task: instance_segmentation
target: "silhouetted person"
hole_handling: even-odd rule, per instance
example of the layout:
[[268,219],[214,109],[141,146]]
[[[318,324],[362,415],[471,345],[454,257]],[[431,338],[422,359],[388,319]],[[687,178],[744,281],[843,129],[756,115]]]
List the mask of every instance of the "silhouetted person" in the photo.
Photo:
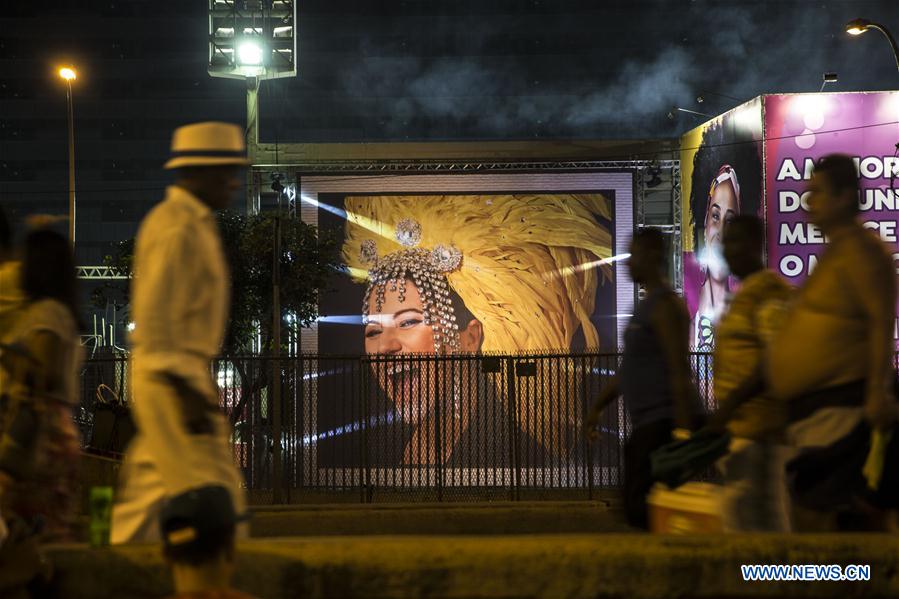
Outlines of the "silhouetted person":
[[[787,403],[787,439],[806,459],[793,462],[791,476],[813,492],[797,497],[797,487],[792,487],[798,502],[821,512],[852,512],[859,478],[856,466],[839,466],[838,458],[847,454],[844,444],[857,437],[866,441],[866,426],[887,430],[896,420],[892,362],[894,350],[893,334],[896,300],[896,267],[884,244],[858,221],[858,178],[855,164],[849,156],[833,155],[820,159],[808,185],[810,219],[825,234],[829,242],[770,347],[766,362],[767,380],[773,396]],[[817,460],[821,470],[808,457],[834,448],[836,457]]]
[[[24,304],[24,296],[21,290],[21,264],[15,255],[13,244],[13,232],[2,206],[0,206],[0,343],[7,341],[7,336],[12,329]],[[8,402],[8,395],[3,392],[9,388],[7,365],[11,365],[11,356],[5,354],[0,346],[0,414]],[[0,429],[2,429],[2,416],[0,416]]]
[[630,418],[632,431],[625,446],[623,498],[627,520],[633,526],[647,528],[646,497],[652,484],[650,456],[653,451],[671,441],[673,428],[679,429],[677,437],[687,437],[687,431],[695,426],[700,412],[698,397],[692,384],[689,360],[689,315],[682,301],[670,288],[665,275],[667,257],[665,239],[657,229],[643,229],[636,231],[631,242],[631,255],[628,264],[632,279],[646,288],[646,296],[637,306],[625,333],[623,358],[618,374],[610,379],[602,391],[588,418],[586,426],[589,435],[594,439],[598,434],[596,429],[602,409],[621,395]]
[[764,268],[763,259],[765,236],[764,224],[755,216],[739,215],[724,227],[723,254],[731,274],[740,280],[741,284],[716,328],[716,344],[714,354],[714,395],[722,402],[712,420],[718,427],[726,426],[732,436],[729,455],[721,460],[725,481],[723,516],[725,529],[732,531],[784,531],[789,529],[783,472],[785,453],[781,444],[785,420],[783,404],[769,397],[763,392],[755,394],[739,406],[728,404],[726,400],[737,387],[753,377],[759,371],[764,354],[791,294],[790,287],[775,273]]
[[4,517],[17,516],[41,532],[41,538],[48,540],[72,540],[76,505],[75,496],[80,449],[79,438],[73,419],[73,410],[80,399],[79,372],[83,357],[79,334],[76,273],[70,242],[64,237],[48,229],[29,232],[24,241],[21,281],[25,302],[14,323],[4,338],[3,359],[8,376],[4,378],[3,399],[0,409],[0,500]]
[[162,508],[159,520],[160,535],[162,539],[164,556],[171,570],[175,589],[174,599],[252,599],[250,595],[231,589],[231,579],[234,568],[236,524],[244,517],[236,513],[229,490],[221,486],[209,485],[190,490],[170,498]]
[[132,365],[133,411],[138,432],[128,449],[122,472],[123,487],[113,508],[112,543],[158,539],[157,514],[165,498],[206,483],[227,487],[237,508],[242,511],[245,501],[242,480],[233,462],[229,426],[219,406],[219,390],[211,374],[211,360],[218,354],[226,327],[229,305],[228,271],[213,210],[227,208],[241,186],[240,169],[247,164],[242,128],[225,123],[199,123],[178,128],[173,135],[172,156],[165,168],[178,170],[177,182],[167,189],[165,200],[156,206],[143,221],[136,240],[132,289]]
[[0,205],[0,342],[12,327],[24,302],[24,297],[21,290],[20,272],[21,264],[15,255],[13,244],[13,232],[4,210]]
[[[39,424],[47,420],[41,416],[45,401],[35,397],[24,397],[17,391],[22,389],[11,376],[19,376],[36,371],[20,361],[28,355],[26,347],[32,341],[21,339],[16,330],[27,304],[22,288],[22,264],[13,242],[13,232],[4,212],[0,206],[0,456],[0,460],[13,461],[23,460],[22,467],[15,463],[6,468],[12,472],[0,473],[0,505],[0,596],[9,598],[42,596],[43,585],[49,581],[50,572],[39,548],[39,542],[48,538],[63,539],[69,536],[72,511],[68,493],[61,497],[34,497],[38,505],[31,507],[28,489],[34,470],[24,462],[42,462],[47,458],[38,458],[50,448],[35,434]],[[66,486],[74,478],[66,470],[75,468],[72,461],[64,459],[52,467],[59,474],[61,486],[55,483],[47,489],[67,491]],[[47,529],[42,511],[46,506],[48,498],[50,502],[51,527]],[[77,457],[77,447],[69,457]],[[28,511],[23,512],[23,500]]]

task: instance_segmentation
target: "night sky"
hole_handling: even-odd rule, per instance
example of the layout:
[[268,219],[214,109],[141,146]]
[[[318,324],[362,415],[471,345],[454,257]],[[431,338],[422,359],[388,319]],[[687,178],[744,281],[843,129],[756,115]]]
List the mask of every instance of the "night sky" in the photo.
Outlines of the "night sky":
[[[264,82],[261,89],[262,141],[333,142],[420,140],[577,139],[674,137],[705,119],[681,113],[673,121],[666,116],[674,105],[714,115],[756,95],[768,92],[819,90],[823,71],[837,71],[841,80],[830,91],[896,89],[899,78],[887,41],[876,31],[854,39],[842,32],[845,21],[862,16],[899,30],[899,3],[895,0],[737,0],[730,2],[659,0],[456,0],[452,2],[305,0],[298,3],[298,75],[296,79]],[[30,211],[66,212],[66,135],[64,90],[54,71],[59,62],[70,61],[80,69],[75,96],[79,218],[86,244],[78,248],[80,263],[95,263],[111,241],[129,236],[148,207],[158,200],[167,177],[161,170],[172,128],[187,122],[212,119],[245,122],[245,96],[242,82],[208,77],[206,2],[167,0],[49,0],[45,2],[5,2],[0,21],[0,197],[17,220]]]
[[[336,9],[347,4],[336,2],[330,14],[312,9],[306,19],[300,16],[300,78],[270,85],[266,134],[313,141],[343,141],[397,139],[493,139],[655,137],[676,135],[697,123],[695,116],[672,121],[666,116],[673,105],[713,114],[761,93],[819,90],[823,71],[838,71],[842,81],[831,90],[895,89],[899,79],[886,39],[877,34],[855,39],[842,32],[845,22],[860,15],[891,25],[899,32],[899,1],[747,1],[725,2],[660,0],[594,1],[354,2],[368,9]],[[699,94],[707,99],[701,106],[695,100]]]

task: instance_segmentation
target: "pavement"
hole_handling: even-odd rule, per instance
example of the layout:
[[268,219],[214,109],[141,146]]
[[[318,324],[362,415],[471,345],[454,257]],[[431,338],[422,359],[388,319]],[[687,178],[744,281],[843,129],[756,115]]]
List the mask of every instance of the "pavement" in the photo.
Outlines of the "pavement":
[[[343,536],[255,539],[241,543],[234,586],[259,597],[338,598],[471,598],[709,598],[722,599],[758,597],[899,597],[899,538],[888,535],[713,535],[688,537],[610,533],[596,534]],[[144,598],[165,596],[171,589],[157,546],[133,546],[90,550],[80,545],[48,546],[48,554],[57,569],[60,596],[68,598]],[[740,572],[740,564],[870,564],[872,580],[865,582],[743,582]]]
[[[235,587],[262,598],[510,598],[678,598],[723,599],[785,597],[899,597],[899,537],[883,534],[849,535],[729,535],[673,536],[639,534],[626,526],[614,492],[593,501],[489,501],[478,503],[348,503],[359,498],[346,496],[347,503],[254,507],[250,539],[239,544]],[[91,549],[84,545],[48,546],[47,555],[55,570],[60,598],[159,598],[171,593],[169,577],[157,545]],[[740,566],[744,564],[871,565],[871,580],[864,582],[743,582]],[[115,466],[100,462],[95,478],[111,480]]]
[[252,537],[363,535],[476,535],[631,532],[615,500],[598,501],[552,501],[468,503],[335,504],[292,506],[257,506],[252,508],[253,516],[250,523]]

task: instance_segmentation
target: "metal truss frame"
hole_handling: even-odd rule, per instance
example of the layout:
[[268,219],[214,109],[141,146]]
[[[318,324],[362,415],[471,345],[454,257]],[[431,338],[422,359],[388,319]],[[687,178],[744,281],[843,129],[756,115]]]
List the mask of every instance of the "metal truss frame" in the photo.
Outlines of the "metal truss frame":
[[674,268],[673,279],[675,290],[679,295],[683,294],[684,277],[683,272],[682,219],[683,215],[682,209],[681,176],[679,160],[671,169],[672,193],[671,199],[672,205],[673,235],[672,251],[674,252]]
[[419,172],[430,173],[459,172],[522,171],[545,170],[559,171],[582,170],[633,170],[655,165],[664,170],[680,164],[675,160],[559,160],[535,161],[451,161],[429,160],[380,160],[376,161],[306,161],[298,163],[276,164],[257,164],[252,167],[254,171],[269,172],[290,169],[307,174],[338,173],[366,173]]
[[[663,161],[634,161],[630,168],[634,170],[634,229],[648,227],[657,229],[671,235],[672,266],[673,270],[671,274],[674,288],[677,293],[681,294],[683,286],[683,269],[681,227],[682,211],[680,181],[680,163],[677,159]],[[657,168],[663,172],[668,171],[671,183],[671,218],[672,222],[663,224],[646,224],[646,210],[647,180],[645,172],[648,167]],[[643,292],[642,288],[635,288],[636,300],[641,299]]]
[[122,274],[114,267],[104,266],[76,266],[76,274],[77,278],[85,280],[127,280],[130,278]]

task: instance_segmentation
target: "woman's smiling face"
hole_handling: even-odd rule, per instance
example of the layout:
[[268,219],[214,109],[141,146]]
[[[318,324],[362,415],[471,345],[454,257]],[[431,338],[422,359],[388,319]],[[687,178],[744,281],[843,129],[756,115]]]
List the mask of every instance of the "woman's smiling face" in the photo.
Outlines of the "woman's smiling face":
[[710,199],[705,221],[705,239],[707,245],[720,245],[724,226],[736,216],[738,208],[736,195],[731,182],[727,181],[721,184],[717,185]]
[[[376,290],[369,298],[370,311],[365,329],[365,350],[367,354],[393,355],[396,360],[371,362],[372,371],[397,412],[404,421],[415,424],[419,423],[423,416],[431,412],[437,387],[437,369],[434,360],[416,360],[410,356],[417,354],[435,354],[433,328],[424,322],[424,313],[420,294],[414,283],[406,280],[404,300],[400,302],[398,290],[392,292],[388,286],[385,290],[381,309],[377,311]],[[401,359],[408,354],[409,360]]]
[[414,353],[418,354],[434,352],[434,338],[432,328],[424,322],[424,313],[419,291],[413,283],[406,281],[404,301],[399,300],[399,291],[393,291],[388,287],[384,292],[384,301],[378,311],[374,290],[369,298],[369,305],[373,308],[367,316],[368,322],[365,328],[365,350],[367,354],[403,354]]

